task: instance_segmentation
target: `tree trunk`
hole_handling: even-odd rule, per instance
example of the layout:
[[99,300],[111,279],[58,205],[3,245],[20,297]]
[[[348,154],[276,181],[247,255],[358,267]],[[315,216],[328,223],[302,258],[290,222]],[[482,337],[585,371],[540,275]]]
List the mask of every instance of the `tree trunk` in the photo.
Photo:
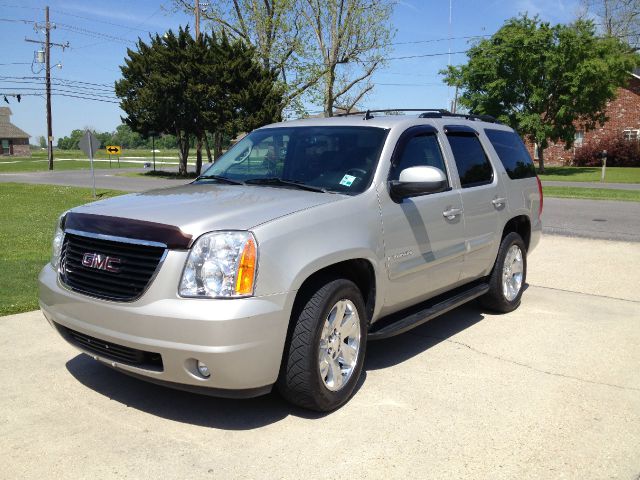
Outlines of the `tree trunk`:
[[210,146],[207,133],[205,132],[204,138],[207,155],[208,163],[212,163],[213,162],[212,157]]
[[177,132],[177,137],[180,155],[179,164],[178,174],[182,176],[187,176],[187,162],[189,150],[189,139],[188,135],[185,135],[180,132]]
[[544,159],[544,148],[541,148],[538,143],[538,160],[539,164],[538,173],[540,174],[544,174],[545,172]]
[[199,176],[201,174],[202,166],[202,137],[203,136],[199,135],[197,140],[196,147],[196,176]]
[[222,154],[222,132],[218,131],[214,132],[214,157],[216,161]]
[[324,117],[333,117],[333,108],[334,98],[333,98],[335,79],[335,70],[331,67],[327,73],[327,79],[325,88],[324,103]]

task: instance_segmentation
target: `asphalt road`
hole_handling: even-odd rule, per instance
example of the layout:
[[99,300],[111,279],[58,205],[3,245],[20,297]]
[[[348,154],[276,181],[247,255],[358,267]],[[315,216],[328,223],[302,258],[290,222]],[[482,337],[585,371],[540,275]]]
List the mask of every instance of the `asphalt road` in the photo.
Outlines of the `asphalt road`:
[[[561,199],[546,197],[543,220],[545,233],[582,237],[640,242],[640,202],[620,202]],[[116,174],[126,172],[144,171],[143,169],[96,169],[96,185],[98,189],[119,190],[135,192],[178,185],[190,181],[139,177],[124,177]],[[67,185],[85,187],[91,187],[91,178],[87,170],[0,174],[0,182],[11,182]],[[589,184],[578,184],[583,187]],[[640,189],[640,184],[634,186]]]
[[562,199],[545,197],[543,215],[543,229],[544,233],[590,238],[640,242],[640,202],[626,202],[595,200]]
[[[124,173],[143,172],[148,170],[133,168],[125,168],[115,169],[95,169],[96,189],[119,190],[133,192],[145,191],[155,188],[162,188],[187,183],[192,180],[177,180],[157,178],[133,177],[120,176],[117,174]],[[92,188],[92,179],[89,170],[75,170],[57,171],[50,171],[19,173],[6,173],[0,174],[0,183],[7,182],[42,184],[62,185]]]
[[166,389],[124,376],[77,352],[56,335],[38,312],[0,318],[0,478],[115,478],[364,478],[585,479],[607,478],[636,479],[640,473],[640,323],[640,270],[628,266],[640,264],[640,244],[575,239],[547,236],[529,260],[529,283],[520,308],[509,315],[492,315],[473,305],[462,307],[411,332],[389,340],[369,344],[366,373],[354,398],[342,409],[327,415],[313,414],[288,406],[275,394],[247,401],[222,400]]

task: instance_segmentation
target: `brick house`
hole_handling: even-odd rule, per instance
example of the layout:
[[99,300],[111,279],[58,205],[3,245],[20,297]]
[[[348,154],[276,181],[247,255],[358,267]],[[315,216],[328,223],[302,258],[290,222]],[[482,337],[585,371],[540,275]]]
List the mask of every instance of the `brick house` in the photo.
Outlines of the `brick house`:
[[[607,121],[603,126],[599,126],[592,130],[586,131],[578,129],[576,133],[574,146],[566,151],[564,142],[550,143],[544,153],[545,165],[566,165],[572,163],[576,150],[582,147],[606,138],[621,136],[630,141],[640,141],[640,67],[630,74],[629,83],[624,87],[619,88],[615,99],[609,102],[606,111]],[[528,147],[533,157],[537,160],[536,148],[528,143]]]
[[25,156],[31,156],[29,144],[30,135],[14,125],[10,122],[11,110],[7,107],[0,107],[0,155]]

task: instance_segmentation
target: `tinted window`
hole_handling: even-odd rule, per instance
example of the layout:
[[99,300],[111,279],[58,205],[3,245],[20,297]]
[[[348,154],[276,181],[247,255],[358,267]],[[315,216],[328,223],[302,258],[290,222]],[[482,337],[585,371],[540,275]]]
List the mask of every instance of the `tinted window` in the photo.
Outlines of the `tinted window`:
[[533,177],[536,175],[535,167],[530,157],[529,153],[520,137],[515,133],[507,131],[486,129],[485,132],[490,141],[497,153],[508,175],[512,179],[519,179]]
[[477,136],[465,134],[448,134],[447,136],[452,150],[459,174],[462,188],[467,188],[491,183],[493,179],[493,170],[484,150]]
[[399,159],[392,167],[390,174],[390,180],[398,180],[400,172],[407,168],[418,166],[430,166],[438,168],[446,173],[445,165],[437,139],[434,134],[423,134],[410,138],[404,146]]
[[257,130],[246,136],[212,165],[203,175],[199,181],[206,182],[208,176],[220,176],[239,181],[246,181],[275,178],[319,187],[332,191],[351,194],[360,193],[366,189],[375,170],[388,130],[375,127],[349,127],[320,126],[316,127],[282,127]]

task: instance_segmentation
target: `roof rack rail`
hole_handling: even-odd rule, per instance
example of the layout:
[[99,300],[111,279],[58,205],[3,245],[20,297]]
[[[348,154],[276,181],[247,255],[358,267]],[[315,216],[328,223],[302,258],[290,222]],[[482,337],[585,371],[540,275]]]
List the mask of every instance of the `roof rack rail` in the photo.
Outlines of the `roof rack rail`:
[[336,114],[335,117],[341,117],[357,115],[365,115],[368,113],[370,118],[374,118],[369,114],[375,113],[385,113],[408,112],[425,112],[429,111],[438,112],[446,112],[446,110],[440,109],[424,109],[410,108],[408,109],[402,108],[398,109],[380,109],[361,111],[356,111],[344,113]]
[[418,118],[437,118],[450,117],[463,118],[468,120],[481,121],[492,123],[501,123],[492,116],[480,114],[482,115],[456,113],[452,113],[445,109],[434,109],[426,108],[422,109],[410,108],[401,108],[399,109],[382,109],[348,112],[335,115],[337,117],[343,117],[357,115],[363,115],[363,120],[368,120],[374,118],[374,113],[386,113],[409,112],[421,112]]
[[444,111],[439,115],[432,112],[425,112],[418,117],[423,118],[433,118],[452,117],[463,118],[468,120],[481,121],[491,123],[500,123],[496,118],[490,115],[486,115],[482,114],[481,115],[457,113],[453,113],[446,111]]

